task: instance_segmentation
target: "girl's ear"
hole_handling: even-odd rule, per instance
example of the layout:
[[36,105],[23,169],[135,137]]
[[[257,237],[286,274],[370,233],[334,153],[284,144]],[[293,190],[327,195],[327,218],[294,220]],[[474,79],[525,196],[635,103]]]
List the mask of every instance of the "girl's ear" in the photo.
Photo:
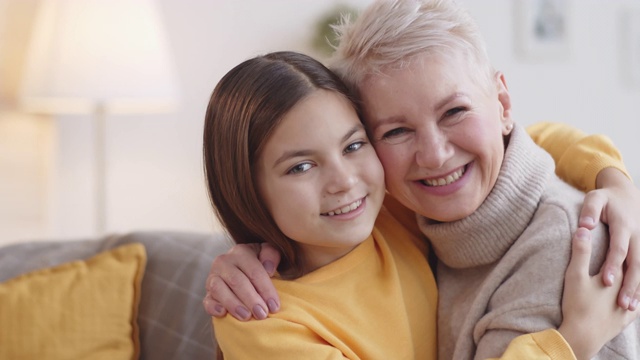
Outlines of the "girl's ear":
[[506,82],[504,74],[501,72],[496,72],[495,76],[495,80],[497,87],[497,95],[500,106],[500,114],[501,120],[503,127],[503,135],[509,135],[513,128],[513,120],[511,114],[511,103],[510,96]]

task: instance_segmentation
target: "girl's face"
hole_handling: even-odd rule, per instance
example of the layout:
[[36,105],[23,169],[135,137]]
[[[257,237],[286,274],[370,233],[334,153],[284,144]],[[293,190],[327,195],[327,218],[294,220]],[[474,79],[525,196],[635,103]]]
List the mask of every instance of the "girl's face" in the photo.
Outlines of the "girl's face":
[[299,103],[288,112],[265,144],[257,165],[258,185],[262,198],[280,230],[289,238],[299,243],[307,272],[327,264],[345,255],[370,235],[385,194],[383,170],[361,122],[348,100],[333,92],[322,90],[317,90]]
[[475,211],[490,193],[497,179],[504,155],[503,135],[509,134],[510,129],[506,126],[511,123],[509,96],[502,76],[496,77],[489,86],[479,86],[466,60],[458,56],[445,61],[437,56],[423,56],[406,68],[371,77],[361,88],[365,111],[365,119],[378,155],[384,167],[388,191],[407,207],[425,217],[439,221],[453,221],[466,217]]

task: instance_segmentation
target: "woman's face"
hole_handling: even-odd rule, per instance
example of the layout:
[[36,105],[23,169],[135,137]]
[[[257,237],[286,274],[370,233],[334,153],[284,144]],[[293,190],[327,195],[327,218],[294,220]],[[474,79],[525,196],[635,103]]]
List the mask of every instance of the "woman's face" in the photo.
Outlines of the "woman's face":
[[504,155],[503,135],[509,134],[506,124],[511,124],[509,95],[502,75],[496,75],[490,85],[481,87],[472,75],[470,68],[464,58],[446,58],[424,55],[405,68],[370,77],[361,88],[362,99],[364,103],[366,125],[369,129],[377,153],[384,167],[387,190],[407,207],[430,219],[443,222],[458,220],[471,214],[480,206],[495,184]]
[[385,191],[383,169],[356,113],[348,100],[332,92],[319,89],[300,102],[287,113],[266,143],[258,161],[257,171],[260,193],[277,225],[286,236],[298,242],[309,271],[333,261],[346,254],[370,235],[383,200]]

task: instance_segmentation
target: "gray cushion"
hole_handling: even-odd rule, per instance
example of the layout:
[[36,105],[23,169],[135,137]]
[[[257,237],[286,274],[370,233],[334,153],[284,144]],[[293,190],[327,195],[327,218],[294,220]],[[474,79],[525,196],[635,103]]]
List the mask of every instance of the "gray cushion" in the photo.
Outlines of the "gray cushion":
[[162,360],[167,359],[215,359],[215,343],[210,318],[205,312],[202,306],[206,279],[213,259],[219,254],[227,251],[231,243],[222,235],[217,235],[175,232],[137,232],[128,234],[110,236],[97,240],[85,240],[18,243],[0,248],[0,282],[29,271],[45,267],[53,266],[77,259],[85,259],[99,252],[126,243],[139,242],[145,246],[147,254],[147,264],[142,286],[142,294],[138,318],[140,329],[141,351],[141,359]]

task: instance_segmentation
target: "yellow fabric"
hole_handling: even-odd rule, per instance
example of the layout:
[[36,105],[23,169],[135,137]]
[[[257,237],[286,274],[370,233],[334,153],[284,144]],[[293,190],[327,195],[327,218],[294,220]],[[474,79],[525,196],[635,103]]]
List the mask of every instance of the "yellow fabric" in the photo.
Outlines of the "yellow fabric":
[[576,359],[569,345],[558,331],[553,329],[549,329],[540,332],[522,335],[512,340],[509,346],[500,359],[528,359],[551,360],[558,360],[563,359],[572,360]]
[[436,324],[437,294],[435,280],[425,257],[415,244],[418,240],[383,208],[378,218],[372,236],[344,257],[296,280],[289,281],[273,280],[281,299],[281,310],[265,320],[241,322],[229,316],[220,319],[213,318],[216,337],[226,359],[436,359]]
[[[242,322],[228,315],[223,318],[212,318],[218,343],[226,360],[243,359],[415,359],[435,360],[437,356],[436,324],[437,292],[434,276],[416,242],[420,242],[412,232],[413,226],[405,229],[404,222],[410,224],[411,215],[392,199],[387,198],[371,237],[344,257],[301,278],[291,281],[273,280],[281,298],[281,310],[265,320]],[[556,330],[548,330],[539,333],[522,335],[514,339],[500,360],[534,359],[575,360],[571,349]]]
[[137,359],[139,355],[138,327],[136,322],[138,305],[140,298],[140,288],[146,262],[145,248],[140,244],[129,244],[99,254],[87,260],[70,262],[54,267],[34,271],[9,280],[0,285],[0,359],[45,359],[49,360],[66,359]]
[[534,141],[551,155],[556,163],[556,172],[558,176],[576,188],[586,192],[596,188],[596,179],[599,172],[607,167],[615,167],[624,173],[631,179],[624,165],[621,155],[610,139],[602,135],[587,135],[583,132],[566,124],[559,123],[541,122],[528,127],[527,131]]

